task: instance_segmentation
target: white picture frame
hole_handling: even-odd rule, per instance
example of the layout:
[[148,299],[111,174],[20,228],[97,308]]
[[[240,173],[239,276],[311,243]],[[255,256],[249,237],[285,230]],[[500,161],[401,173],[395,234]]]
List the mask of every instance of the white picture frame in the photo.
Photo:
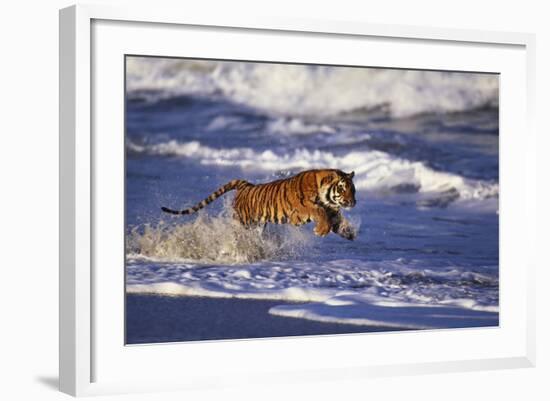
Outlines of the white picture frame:
[[[248,16],[237,19],[211,15],[188,14],[183,10],[77,5],[60,11],[60,373],[60,390],[73,396],[148,391],[199,389],[222,386],[252,378],[258,383],[267,383],[348,378],[360,380],[366,377],[535,366],[534,283],[535,261],[528,250],[534,243],[536,211],[534,205],[535,182],[534,133],[531,125],[534,99],[534,36],[530,34],[368,24],[363,22],[300,20]],[[114,232],[114,243],[119,244],[121,213],[115,211],[110,222],[114,227],[106,229],[101,197],[108,193],[108,185],[120,185],[119,175],[115,174],[112,182],[102,189],[101,170],[123,165],[123,134],[118,123],[111,126],[119,136],[113,143],[94,137],[94,129],[103,128],[101,107],[110,107],[122,114],[123,86],[117,86],[122,71],[116,71],[117,78],[110,79],[97,64],[97,59],[107,60],[104,51],[119,65],[118,55],[127,51],[122,48],[144,32],[138,44],[147,55],[163,42],[161,54],[172,55],[176,39],[165,39],[186,33],[186,27],[204,38],[225,35],[228,40],[243,40],[246,44],[255,34],[272,43],[294,36],[311,40],[340,40],[348,54],[357,41],[383,41],[389,47],[405,43],[422,52],[422,46],[434,46],[445,55],[472,51],[480,57],[467,56],[470,69],[450,58],[440,61],[413,59],[407,67],[439,69],[480,70],[502,73],[501,106],[501,262],[504,269],[502,275],[501,324],[499,328],[377,334],[298,339],[276,339],[211,342],[190,345],[174,344],[143,347],[125,347],[119,338],[125,322],[120,319],[120,300],[113,295],[119,290],[122,298],[124,262],[114,254],[108,259],[97,253],[98,241]],[[427,341],[436,345],[421,358],[413,352],[392,356],[370,352],[367,359],[359,352],[342,354],[342,347],[380,348],[389,343],[396,344],[396,349],[418,348]],[[152,366],[152,361],[164,360],[168,370],[181,360],[177,354],[184,351],[192,363],[174,375],[151,371],[142,377],[130,367],[140,361]],[[218,58],[242,59],[251,48],[225,46]],[[112,82],[121,95],[98,103],[97,97],[104,96],[98,82]],[[404,67],[402,56],[380,53],[378,66]],[[277,355],[282,345],[304,362],[288,366]],[[107,281],[110,275],[98,270],[105,267],[104,260],[118,260],[118,279]],[[214,367],[199,362],[202,356],[223,355],[230,363]],[[270,366],[255,359],[255,355],[270,356]],[[466,352],[465,343],[481,345]],[[483,66],[486,51],[493,60]],[[328,62],[322,55],[310,62]],[[513,132],[522,137],[522,145],[518,144]],[[229,359],[241,356],[240,365]],[[452,340],[454,351],[444,345]],[[275,61],[296,60],[290,56]],[[110,303],[114,312],[105,312]],[[316,357],[322,349],[324,358]]]

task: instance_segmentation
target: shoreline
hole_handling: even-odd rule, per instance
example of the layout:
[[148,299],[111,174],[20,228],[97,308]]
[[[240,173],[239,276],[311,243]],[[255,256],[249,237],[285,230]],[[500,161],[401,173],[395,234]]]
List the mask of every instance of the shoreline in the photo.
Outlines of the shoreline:
[[167,296],[152,294],[130,294],[126,293],[126,345],[175,342],[220,340],[251,339],[321,335],[400,331],[405,330],[393,327],[371,326],[361,326],[350,324],[321,322],[291,317],[276,316],[268,313],[271,307],[281,305],[282,301],[245,299],[178,296]]

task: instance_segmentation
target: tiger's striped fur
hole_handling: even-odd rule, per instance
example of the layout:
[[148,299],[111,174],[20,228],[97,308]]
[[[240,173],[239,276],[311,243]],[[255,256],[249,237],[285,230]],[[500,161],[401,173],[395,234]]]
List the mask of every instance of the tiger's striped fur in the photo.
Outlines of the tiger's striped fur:
[[168,213],[182,215],[196,212],[227,192],[233,190],[237,191],[233,203],[236,218],[245,226],[253,226],[260,223],[291,224],[298,226],[312,221],[316,223],[314,233],[322,237],[332,231],[348,239],[355,239],[355,232],[339,211],[343,207],[355,207],[355,188],[352,180],[355,173],[347,174],[339,170],[329,169],[323,170],[308,170],[288,178],[262,184],[253,184],[243,180],[233,180],[217,190],[208,197],[193,207],[179,211],[162,207],[163,211]]

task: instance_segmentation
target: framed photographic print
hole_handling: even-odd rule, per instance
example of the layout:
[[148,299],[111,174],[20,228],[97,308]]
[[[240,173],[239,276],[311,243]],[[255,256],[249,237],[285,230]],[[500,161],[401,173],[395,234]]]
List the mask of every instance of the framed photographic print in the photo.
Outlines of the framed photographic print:
[[[499,74],[174,58],[126,55],[126,75],[126,344],[406,330],[498,326],[498,120]],[[178,205],[177,211],[162,205]]]
[[237,20],[81,5],[60,11],[61,145],[60,390],[76,395],[175,389],[198,389],[251,378],[264,383],[377,375],[530,366],[534,363],[532,262],[528,257],[533,221],[534,166],[528,158],[534,142],[529,126],[533,82],[533,37],[529,35],[330,22],[267,19]]

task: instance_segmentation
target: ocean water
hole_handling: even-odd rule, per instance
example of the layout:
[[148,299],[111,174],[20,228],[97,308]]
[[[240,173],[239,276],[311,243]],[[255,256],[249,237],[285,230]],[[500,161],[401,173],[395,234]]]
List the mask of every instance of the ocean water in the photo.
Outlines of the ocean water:
[[[127,57],[126,146],[126,272],[128,293],[272,300],[279,302],[268,310],[273,315],[335,323],[415,329],[498,326],[499,290],[499,252],[498,75],[482,74],[207,61]],[[355,174],[357,206],[344,212],[359,234],[354,242],[331,234],[322,239],[313,234],[313,223],[303,226],[269,225],[264,229],[245,229],[231,219],[231,191],[195,215],[175,217],[161,213],[160,206],[179,209],[192,206],[232,179],[241,178],[254,183],[267,182],[313,168],[337,168]]]

